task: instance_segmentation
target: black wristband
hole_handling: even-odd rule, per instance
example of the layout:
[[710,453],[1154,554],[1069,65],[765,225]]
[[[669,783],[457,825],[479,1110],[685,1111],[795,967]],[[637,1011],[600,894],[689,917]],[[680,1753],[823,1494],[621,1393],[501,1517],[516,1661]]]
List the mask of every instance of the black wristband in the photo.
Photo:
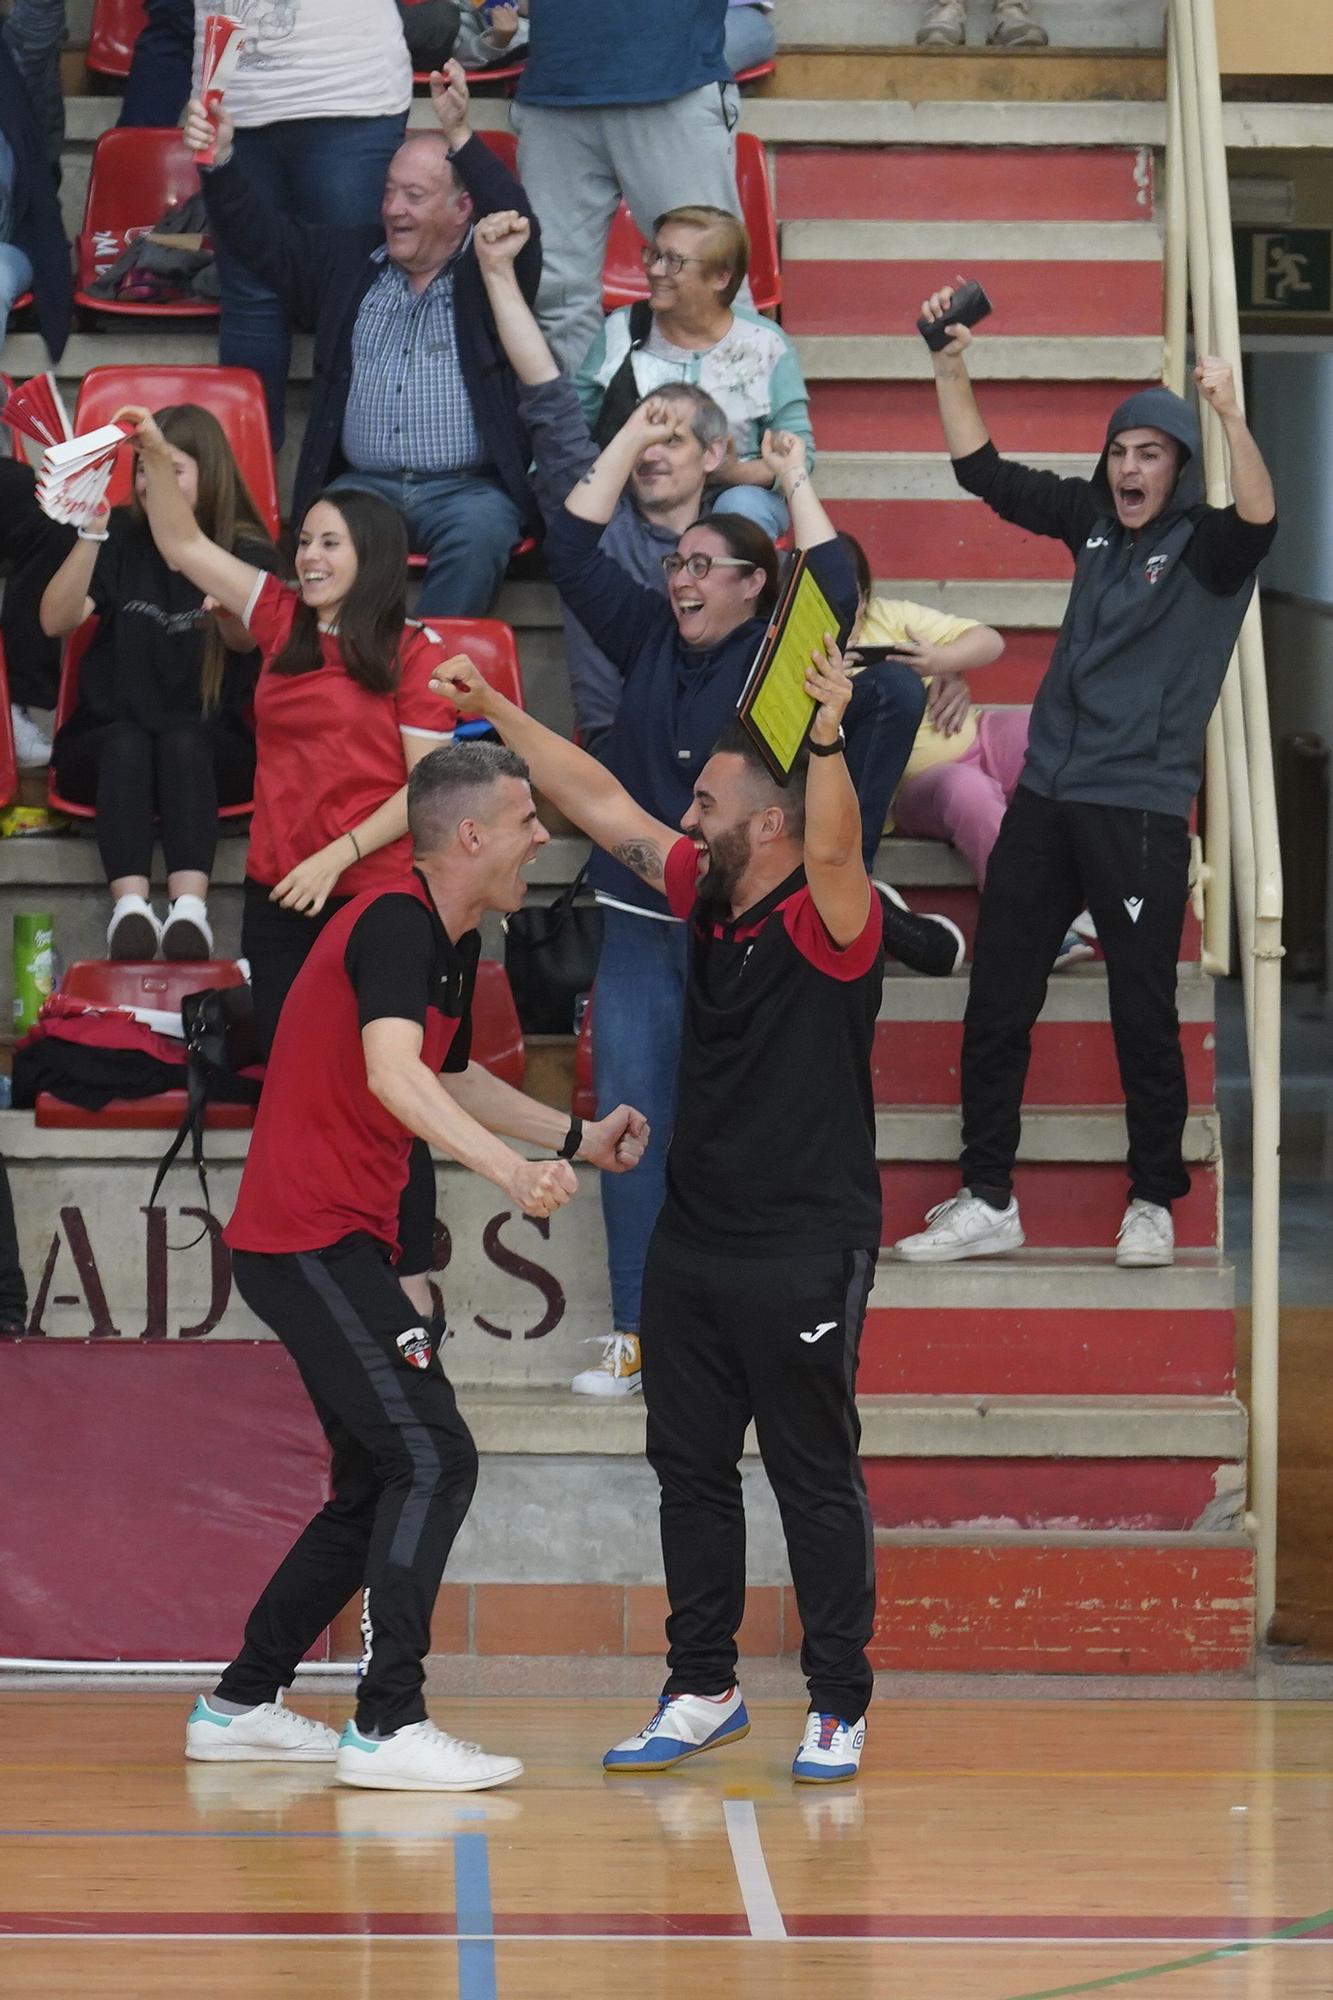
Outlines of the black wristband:
[[807,746],[810,756],[827,757],[843,754],[845,748],[845,734],[840,726],[837,738],[830,744],[820,744],[812,738],[807,739]]
[[568,1133],[556,1156],[565,1161],[573,1161],[583,1141],[584,1128],[582,1118],[572,1114]]

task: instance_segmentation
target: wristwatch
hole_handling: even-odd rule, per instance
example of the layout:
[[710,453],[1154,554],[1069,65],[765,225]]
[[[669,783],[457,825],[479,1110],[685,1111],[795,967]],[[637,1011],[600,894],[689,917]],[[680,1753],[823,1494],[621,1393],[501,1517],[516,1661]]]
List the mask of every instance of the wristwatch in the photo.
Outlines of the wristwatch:
[[807,741],[807,746],[811,756],[827,757],[843,754],[846,746],[845,732],[840,726],[836,739],[831,744],[820,744],[810,737]]

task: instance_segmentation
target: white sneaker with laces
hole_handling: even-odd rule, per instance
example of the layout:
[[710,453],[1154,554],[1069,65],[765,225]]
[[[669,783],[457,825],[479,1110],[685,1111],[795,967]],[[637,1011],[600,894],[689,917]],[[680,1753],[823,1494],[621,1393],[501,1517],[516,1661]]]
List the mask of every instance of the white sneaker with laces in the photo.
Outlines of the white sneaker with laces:
[[750,1731],[749,1717],[737,1685],[727,1693],[713,1698],[688,1694],[662,1697],[651,1721],[643,1730],[615,1745],[603,1757],[603,1767],[607,1772],[649,1774],[662,1772],[699,1753],[744,1738]]
[[215,1762],[229,1761],[331,1763],[337,1754],[338,1739],[334,1729],[285,1707],[281,1691],[273,1702],[263,1703],[240,1714],[230,1715],[214,1710],[203,1696],[198,1697],[186,1725],[185,1756],[194,1761]]
[[934,0],[916,35],[916,43],[925,46],[960,46],[964,44],[966,31],[963,0]]
[[335,1776],[340,1783],[372,1789],[462,1792],[483,1790],[521,1777],[524,1767],[518,1759],[485,1753],[479,1745],[452,1738],[428,1719],[399,1729],[384,1739],[367,1738],[349,1721],[337,1745]]
[[1118,1231],[1115,1261],[1119,1267],[1152,1268],[1172,1265],[1174,1261],[1174,1227],[1170,1209],[1135,1197],[1128,1205]]
[[206,902],[194,895],[182,895],[171,903],[167,919],[161,935],[161,947],[164,959],[176,961],[201,961],[211,958],[213,947],[213,934],[208,919]]
[[1044,28],[1031,20],[1028,10],[1029,0],[995,0],[993,21],[987,40],[990,46],[1014,48],[1047,47],[1049,38]]
[[11,703],[11,720],[16,759],[20,770],[41,768],[49,765],[52,751],[51,741],[22,704]]
[[117,900],[108,926],[107,941],[109,959],[118,962],[150,962],[156,958],[162,936],[162,927],[150,904],[139,895],[127,894]]
[[837,1715],[814,1712],[808,1715],[802,1741],[792,1765],[792,1775],[798,1783],[845,1783],[856,1776],[865,1739],[865,1715],[852,1723],[846,1723]]
[[999,1210],[965,1190],[928,1211],[925,1230],[897,1241],[894,1254],[905,1261],[942,1262],[1011,1252],[1022,1248],[1025,1241],[1016,1198],[1012,1198],[1005,1209]]
[[573,1393],[606,1397],[624,1397],[640,1392],[642,1386],[639,1336],[617,1332],[609,1336],[593,1338],[584,1344],[600,1344],[603,1349],[602,1359],[593,1366],[576,1374],[571,1383]]

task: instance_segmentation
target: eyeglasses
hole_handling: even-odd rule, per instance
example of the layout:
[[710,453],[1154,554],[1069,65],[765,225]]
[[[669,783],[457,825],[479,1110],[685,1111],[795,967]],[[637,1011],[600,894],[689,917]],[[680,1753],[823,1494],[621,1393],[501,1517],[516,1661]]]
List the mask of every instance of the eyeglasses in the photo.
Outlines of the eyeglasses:
[[732,567],[752,572],[756,566],[751,562],[741,559],[717,557],[702,553],[695,553],[687,557],[675,552],[661,557],[661,565],[667,578],[672,579],[684,570],[695,580],[705,579],[714,567]]
[[686,264],[705,262],[702,258],[663,250],[658,246],[645,244],[641,252],[641,259],[645,271],[651,272],[659,263],[666,273],[673,278],[679,276]]

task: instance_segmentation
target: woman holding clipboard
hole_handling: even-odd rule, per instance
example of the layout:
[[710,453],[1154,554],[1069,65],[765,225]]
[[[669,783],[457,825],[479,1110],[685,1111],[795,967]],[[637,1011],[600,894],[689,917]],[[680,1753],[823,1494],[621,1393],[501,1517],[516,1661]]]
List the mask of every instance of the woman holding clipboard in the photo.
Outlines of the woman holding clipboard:
[[[733,718],[779,593],[779,557],[767,534],[739,515],[713,515],[690,526],[664,561],[666,596],[637,582],[598,547],[634,466],[650,446],[669,439],[682,419],[681,405],[649,397],[638,406],[549,523],[545,547],[551,573],[567,606],[626,679],[618,716],[602,748],[602,760],[640,806],[668,825],[678,825],[716,740]],[[598,1101],[634,1103],[644,1111],[654,1135],[637,1173],[602,1189],[610,1268],[613,1326],[600,1362],[573,1381],[577,1392],[622,1397],[640,1388],[638,1329],[642,1275],[648,1241],[663,1198],[666,1149],[673,1123],[686,965],[685,927],[670,916],[665,900],[628,869],[595,849],[587,877],[603,910],[603,941],[595,988],[593,1054]],[[856,575],[813,485],[802,439],[784,432],[764,434],[761,454],[790,510],[794,538],[843,629],[849,626],[857,605]],[[886,934],[889,950],[937,947],[933,920],[890,908]],[[856,777],[857,701],[847,717],[849,768]]]

